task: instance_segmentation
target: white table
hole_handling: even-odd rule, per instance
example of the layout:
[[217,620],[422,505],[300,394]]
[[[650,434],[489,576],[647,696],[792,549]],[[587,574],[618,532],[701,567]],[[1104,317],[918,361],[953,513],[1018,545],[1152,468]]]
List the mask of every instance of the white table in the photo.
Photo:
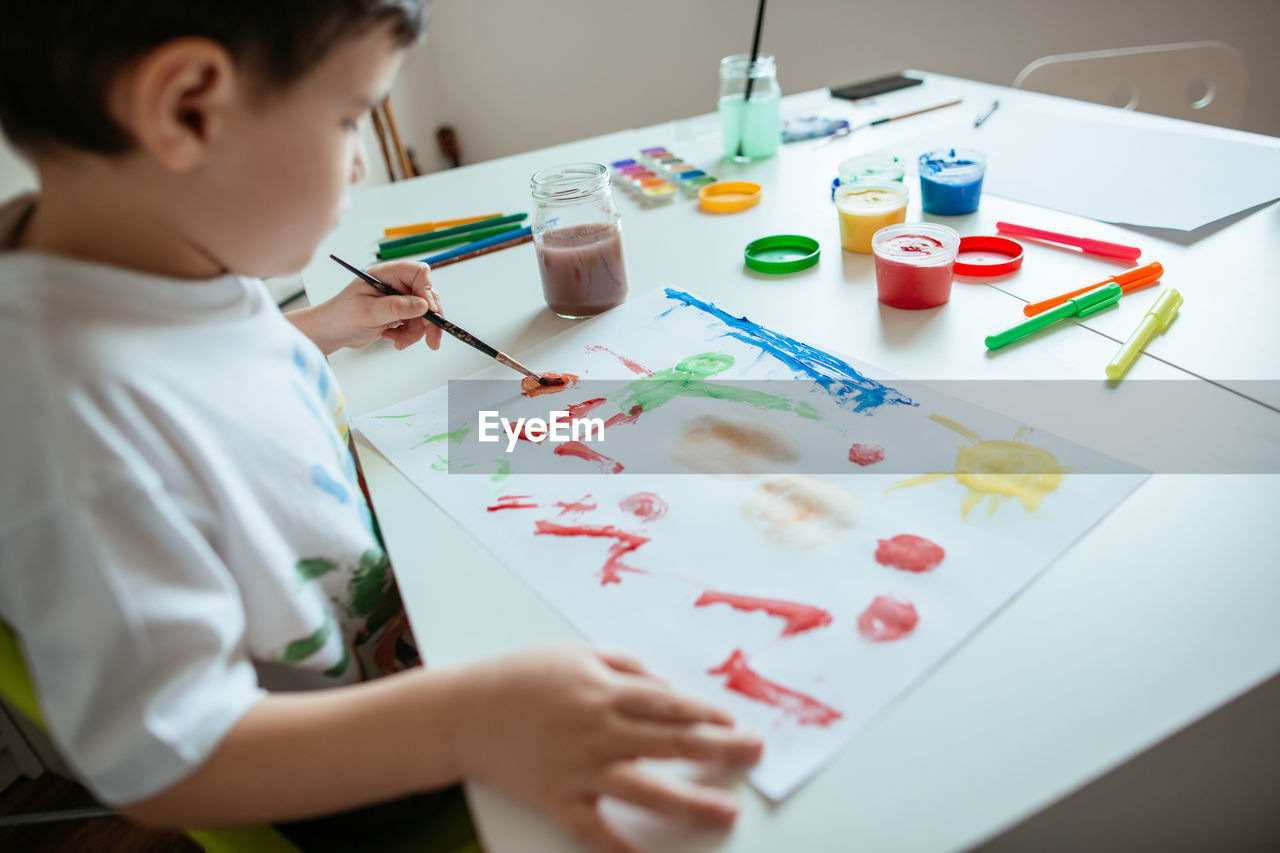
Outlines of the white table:
[[[743,812],[731,834],[700,833],[641,820],[627,823],[652,849],[748,851],[849,849],[943,851],[966,849],[1053,802],[1280,671],[1280,580],[1273,547],[1280,481],[1280,412],[1219,386],[1204,385],[1217,423],[1231,425],[1231,439],[1217,453],[1223,476],[1156,474],[795,794],[775,807],[741,784]],[[1100,279],[1115,269],[1088,258],[1029,243],[1022,272],[992,284],[959,280],[947,307],[903,312],[876,302],[871,258],[842,252],[828,188],[838,161],[860,151],[880,150],[977,113],[997,95],[1004,111],[1026,102],[1115,121],[1169,121],[929,74],[924,85],[859,105],[830,100],[825,90],[784,98],[784,116],[820,112],[860,121],[962,96],[961,106],[878,127],[816,150],[811,142],[788,145],[774,159],[745,166],[722,163],[717,119],[705,116],[580,141],[361,192],[303,275],[312,302],[328,298],[350,279],[326,255],[369,264],[382,226],[487,211],[531,211],[528,177],[540,167],[578,160],[609,162],[659,143],[723,178],[748,177],[766,187],[762,204],[738,215],[704,215],[690,201],[648,210],[621,196],[625,250],[633,295],[670,284],[711,297],[726,309],[912,379],[1087,379],[1097,402],[1071,417],[1031,401],[976,400],[1088,444],[1142,461],[1145,446],[1180,441],[1179,413],[1123,437],[1095,426],[1124,402],[1125,384],[1108,389],[1101,370],[1155,296],[1152,289],[1084,327],[1071,326],[997,358],[985,354],[983,336],[1017,321],[1021,303]],[[955,220],[962,234],[991,233],[1000,219],[1139,244],[1188,299],[1184,318],[1137,363],[1128,379],[1189,379],[1187,371],[1232,385],[1240,379],[1280,380],[1280,288],[1257,272],[1280,267],[1280,205],[1266,206],[1191,246],[986,195],[978,213]],[[575,638],[575,632],[366,443],[357,445],[410,617],[429,664],[461,663],[541,640]],[[572,325],[546,310],[530,245],[439,269],[432,277],[451,318],[514,354]],[[438,354],[421,347],[399,353],[382,344],[332,357],[353,417],[488,367],[480,354],[447,339]],[[487,848],[496,852],[577,849],[546,818],[483,785],[471,785],[468,792]],[[822,260],[809,271],[777,278],[745,271],[741,248],[753,238],[776,233],[806,233],[822,242]],[[1216,302],[1229,283],[1255,310],[1229,312]],[[920,218],[914,198],[907,219]]]

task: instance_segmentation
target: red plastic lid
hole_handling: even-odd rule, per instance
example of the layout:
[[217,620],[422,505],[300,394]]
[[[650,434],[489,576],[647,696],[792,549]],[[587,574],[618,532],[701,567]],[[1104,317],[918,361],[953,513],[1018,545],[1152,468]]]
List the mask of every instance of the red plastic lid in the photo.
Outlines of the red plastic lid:
[[997,236],[968,236],[961,238],[954,268],[955,274],[974,276],[994,276],[1012,273],[1020,268],[1023,258],[1023,247],[1017,241]]

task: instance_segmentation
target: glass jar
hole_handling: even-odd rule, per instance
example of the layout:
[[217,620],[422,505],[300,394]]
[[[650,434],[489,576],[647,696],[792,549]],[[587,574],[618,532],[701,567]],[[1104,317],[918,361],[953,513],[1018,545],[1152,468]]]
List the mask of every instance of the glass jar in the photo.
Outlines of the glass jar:
[[622,246],[620,217],[613,200],[609,175],[605,165],[594,163],[572,163],[540,170],[531,177],[531,189],[534,206],[532,232],[546,303],[558,316],[574,319],[597,315],[625,301],[628,289]]
[[746,53],[724,57],[720,63],[720,94],[718,104],[726,159],[744,162],[774,156],[779,146],[781,134],[780,109],[780,92],[774,56],[758,56],[753,64]]

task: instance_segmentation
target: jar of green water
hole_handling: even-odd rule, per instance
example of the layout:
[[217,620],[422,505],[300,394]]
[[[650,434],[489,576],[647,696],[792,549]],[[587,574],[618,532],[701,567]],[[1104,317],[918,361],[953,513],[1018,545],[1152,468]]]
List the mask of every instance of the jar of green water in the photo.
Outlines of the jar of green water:
[[724,57],[720,63],[720,93],[718,105],[726,158],[742,162],[766,158],[774,155],[779,147],[781,133],[780,110],[780,91],[777,79],[776,64],[773,56],[758,56],[754,62],[747,53]]

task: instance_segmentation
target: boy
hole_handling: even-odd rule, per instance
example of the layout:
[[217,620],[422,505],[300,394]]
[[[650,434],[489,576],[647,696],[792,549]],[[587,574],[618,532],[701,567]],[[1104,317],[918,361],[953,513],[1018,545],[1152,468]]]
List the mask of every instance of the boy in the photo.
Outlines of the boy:
[[0,126],[38,168],[41,191],[0,208],[0,354],[6,440],[0,447],[0,612],[23,644],[52,735],[73,767],[101,799],[141,822],[178,827],[257,824],[332,812],[479,778],[547,810],[569,831],[598,850],[629,850],[600,819],[595,800],[608,795],[674,815],[726,826],[736,814],[732,798],[717,789],[660,780],[639,771],[638,757],[680,757],[746,764],[759,758],[760,740],[737,731],[725,713],[674,693],[631,659],[575,647],[538,648],[463,668],[404,671],[367,681],[396,657],[354,648],[395,622],[394,584],[332,416],[341,405],[322,354],[386,337],[401,349],[422,339],[437,348],[440,332],[419,319],[426,307],[441,310],[424,265],[392,262],[374,270],[406,295],[384,298],[357,280],[328,303],[282,318],[257,278],[301,269],[340,211],[347,185],[362,173],[356,122],[386,93],[405,48],[424,25],[421,3],[391,0],[48,2],[0,12]]

